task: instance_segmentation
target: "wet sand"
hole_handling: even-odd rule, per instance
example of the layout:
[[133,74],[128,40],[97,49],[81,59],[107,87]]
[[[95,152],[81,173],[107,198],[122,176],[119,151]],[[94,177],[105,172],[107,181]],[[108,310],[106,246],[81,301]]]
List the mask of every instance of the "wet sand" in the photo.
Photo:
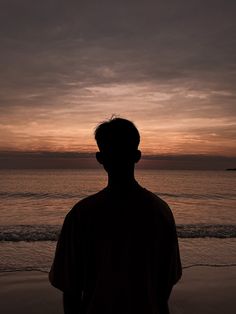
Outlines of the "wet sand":
[[[236,292],[236,267],[198,267],[189,268],[184,270],[182,279],[174,288],[169,302],[170,306],[171,314],[220,314],[224,313],[231,314],[235,313],[236,305],[235,290]],[[47,274],[34,271],[22,272],[0,273],[0,312],[4,314],[63,314],[61,292],[49,285]]]

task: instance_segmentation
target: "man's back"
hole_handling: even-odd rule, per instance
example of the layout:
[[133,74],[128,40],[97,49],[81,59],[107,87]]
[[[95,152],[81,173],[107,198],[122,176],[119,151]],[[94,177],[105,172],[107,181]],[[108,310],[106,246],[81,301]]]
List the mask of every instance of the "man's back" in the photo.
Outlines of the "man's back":
[[155,195],[137,184],[128,189],[118,190],[108,187],[96,194],[86,198],[75,205],[66,217],[58,243],[56,254],[50,277],[52,284],[63,291],[69,291],[81,295],[81,313],[90,314],[100,313],[107,314],[149,314],[168,313],[168,306],[167,302],[173,285],[177,282],[181,275],[181,267],[178,244],[173,216],[167,204]]

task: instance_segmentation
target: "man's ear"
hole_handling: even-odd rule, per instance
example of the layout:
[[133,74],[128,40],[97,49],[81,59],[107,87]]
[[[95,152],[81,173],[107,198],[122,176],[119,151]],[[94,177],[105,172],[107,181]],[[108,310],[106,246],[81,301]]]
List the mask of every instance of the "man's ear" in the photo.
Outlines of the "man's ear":
[[141,158],[141,151],[139,150],[137,150],[135,154],[135,159],[134,160],[136,164]]
[[103,157],[101,152],[97,152],[96,154],[96,158],[99,163],[102,164],[103,164]]

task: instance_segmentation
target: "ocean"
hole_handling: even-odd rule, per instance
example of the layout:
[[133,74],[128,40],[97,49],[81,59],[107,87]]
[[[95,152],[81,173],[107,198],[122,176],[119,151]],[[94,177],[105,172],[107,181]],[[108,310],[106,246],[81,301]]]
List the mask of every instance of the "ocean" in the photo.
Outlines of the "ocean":
[[[47,272],[50,268],[54,254],[57,237],[66,214],[76,202],[89,195],[97,192],[106,186],[107,179],[104,170],[84,170],[0,170],[0,211],[1,215],[0,226],[0,272],[34,270]],[[145,170],[137,169],[136,174],[136,180],[144,187],[155,193],[167,202],[172,209],[177,227],[182,263],[184,268],[202,265],[213,267],[229,267],[236,264],[236,172],[226,171],[189,171]]]

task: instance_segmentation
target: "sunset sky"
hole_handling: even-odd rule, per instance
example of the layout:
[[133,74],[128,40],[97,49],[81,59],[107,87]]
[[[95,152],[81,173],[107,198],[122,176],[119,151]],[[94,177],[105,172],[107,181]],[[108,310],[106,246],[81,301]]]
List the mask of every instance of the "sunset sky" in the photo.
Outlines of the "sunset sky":
[[236,167],[236,1],[232,0],[152,0],[96,0],[35,1],[29,0],[0,0],[0,58],[1,62],[0,83],[0,109],[1,113],[0,128],[0,168],[19,167],[84,167],[94,165],[90,159],[96,150],[93,132],[97,124],[115,114],[133,121],[141,132],[141,149],[146,163],[155,167],[186,168],[212,168]]

